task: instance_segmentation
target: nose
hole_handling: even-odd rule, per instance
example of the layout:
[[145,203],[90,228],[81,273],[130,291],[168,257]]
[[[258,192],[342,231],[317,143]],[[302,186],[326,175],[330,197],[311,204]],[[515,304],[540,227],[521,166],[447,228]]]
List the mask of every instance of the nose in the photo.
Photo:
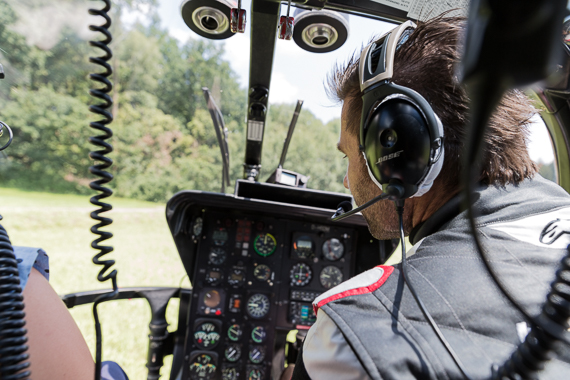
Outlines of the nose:
[[348,174],[346,173],[343,180],[343,184],[346,189],[350,190],[349,185],[348,178]]

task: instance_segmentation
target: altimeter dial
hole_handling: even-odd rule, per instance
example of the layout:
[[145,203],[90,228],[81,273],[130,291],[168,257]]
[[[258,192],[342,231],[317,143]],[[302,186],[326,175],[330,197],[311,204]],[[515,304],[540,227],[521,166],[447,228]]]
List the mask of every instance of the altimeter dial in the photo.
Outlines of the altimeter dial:
[[265,317],[268,313],[270,308],[270,303],[269,298],[264,294],[258,293],[253,295],[248,299],[247,306],[247,311],[250,316],[257,319]]

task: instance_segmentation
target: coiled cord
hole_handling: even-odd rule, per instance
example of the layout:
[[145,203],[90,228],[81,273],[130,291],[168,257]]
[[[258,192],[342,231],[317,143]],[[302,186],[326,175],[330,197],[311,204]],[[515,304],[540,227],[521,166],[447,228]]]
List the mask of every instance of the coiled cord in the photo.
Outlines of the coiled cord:
[[24,369],[29,368],[30,364],[28,361],[30,355],[26,353],[28,347],[26,344],[27,341],[24,316],[25,316],[22,292],[16,258],[7,233],[1,224],[0,227],[0,379],[5,380],[28,379],[31,373],[30,371]]
[[97,311],[97,307],[99,303],[115,298],[118,294],[118,289],[116,277],[118,271],[114,270],[107,274],[116,261],[108,259],[103,261],[102,257],[113,251],[113,247],[99,244],[113,236],[111,232],[103,231],[99,228],[112,224],[111,218],[101,216],[100,214],[112,210],[112,205],[100,201],[112,195],[112,190],[104,186],[114,178],[107,170],[114,162],[106,155],[113,150],[112,145],[106,142],[113,134],[111,129],[106,126],[112,122],[113,117],[109,110],[113,103],[110,93],[114,86],[108,78],[112,75],[112,67],[108,62],[112,57],[112,52],[108,45],[113,40],[109,29],[111,21],[108,13],[111,8],[111,0],[102,0],[106,5],[101,9],[89,9],[89,14],[103,17],[105,22],[102,26],[90,25],[89,29],[103,34],[104,39],[100,41],[89,41],[90,45],[103,50],[104,54],[98,57],[90,57],[89,61],[104,68],[104,72],[89,74],[90,79],[103,85],[103,87],[89,90],[90,95],[102,101],[89,107],[90,111],[102,117],[103,119],[90,123],[90,127],[102,132],[101,136],[89,137],[89,142],[103,149],[90,152],[89,157],[94,161],[99,163],[90,167],[89,171],[100,179],[95,180],[90,183],[90,188],[100,193],[90,198],[90,202],[99,208],[91,213],[91,218],[100,222],[91,228],[91,232],[100,236],[91,243],[91,246],[100,252],[93,257],[93,263],[103,266],[97,277],[100,282],[104,282],[110,279],[114,290],[98,297],[95,301],[93,307],[93,314],[95,323],[96,337],[95,380],[100,380],[102,349],[102,342],[101,327]]
[[557,326],[559,330],[558,334],[553,335],[543,329],[535,327],[529,332],[524,341],[511,356],[496,372],[494,378],[499,379],[518,379],[537,378],[536,373],[544,368],[544,365],[551,357],[556,345],[560,343],[560,337],[566,333],[567,326],[570,315],[570,246],[566,255],[562,260],[560,267],[556,274],[556,278],[552,285],[551,290],[543,307],[542,312],[538,319],[542,321],[548,321],[549,324]]

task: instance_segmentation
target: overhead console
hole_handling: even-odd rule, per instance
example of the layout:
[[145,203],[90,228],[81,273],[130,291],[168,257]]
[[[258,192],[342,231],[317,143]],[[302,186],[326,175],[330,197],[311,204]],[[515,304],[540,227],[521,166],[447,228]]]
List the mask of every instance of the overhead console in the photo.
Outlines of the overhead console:
[[[280,186],[238,181],[235,195],[189,191],[176,194],[167,205],[167,218],[183,263],[193,286],[193,296],[187,316],[187,331],[182,379],[270,379],[274,354],[283,349],[287,332],[294,329],[308,329],[316,320],[311,303],[318,295],[356,274],[381,263],[391,251],[391,242],[379,242],[371,237],[362,217],[358,215],[340,223],[331,223],[330,218],[337,204],[351,198],[345,195]],[[312,201],[322,207],[307,206]],[[273,200],[258,199],[270,196]]]

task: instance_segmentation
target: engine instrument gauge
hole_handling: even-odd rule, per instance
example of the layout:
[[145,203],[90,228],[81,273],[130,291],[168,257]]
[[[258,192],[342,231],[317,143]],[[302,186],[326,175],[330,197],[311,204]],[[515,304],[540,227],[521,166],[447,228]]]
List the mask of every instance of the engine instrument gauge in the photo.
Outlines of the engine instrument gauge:
[[238,370],[234,367],[228,367],[222,369],[222,380],[238,380],[239,376],[239,374]]
[[202,232],[203,228],[203,219],[200,217],[196,217],[193,224],[192,229],[193,234],[196,236],[200,236]]
[[232,345],[228,345],[224,352],[225,358],[230,362],[235,362],[239,360],[241,356],[241,346],[237,344],[230,344]]
[[250,370],[249,370],[247,379],[250,380],[260,380],[262,379],[264,374],[262,370],[260,369],[255,368]]
[[228,239],[229,235],[227,229],[222,227],[218,227],[213,230],[212,234],[212,238],[213,244],[217,246],[221,246],[225,245]]
[[268,297],[264,294],[256,293],[251,296],[248,300],[247,305],[247,311],[250,316],[254,318],[259,319],[264,317],[268,314],[270,307],[270,302]]
[[264,264],[261,264],[256,266],[253,272],[255,279],[259,280],[260,281],[267,281],[269,280],[271,275],[271,271],[270,267]]
[[296,263],[290,271],[291,286],[297,286],[301,287],[307,285],[310,281],[312,277],[312,272],[308,264],[302,263]]
[[257,254],[263,257],[267,257],[274,253],[277,246],[277,242],[274,236],[268,233],[262,233],[257,235],[254,241],[254,248]]
[[203,349],[211,349],[217,346],[220,339],[220,335],[217,326],[213,323],[209,322],[205,322],[198,325],[195,330],[194,335],[194,340],[197,346]]
[[241,338],[243,331],[240,325],[236,324],[234,324],[229,327],[227,332],[228,338],[232,341],[237,341]]
[[209,257],[208,257],[211,264],[216,265],[222,265],[226,258],[226,251],[223,249],[219,247],[214,247],[210,252]]
[[336,238],[333,238],[326,240],[322,247],[322,250],[325,258],[330,261],[336,261],[343,257],[344,251],[344,246],[340,240]]
[[210,380],[214,375],[216,370],[216,366],[213,359],[210,355],[205,354],[201,354],[195,357],[189,367],[191,379]]
[[340,284],[343,280],[343,274],[341,270],[337,267],[331,265],[324,268],[321,272],[319,278],[321,284],[324,288],[329,289]]
[[249,354],[249,358],[252,363],[257,364],[262,363],[265,357],[265,351],[264,347],[260,346],[254,346],[250,348]]
[[298,258],[303,259],[309,259],[314,255],[313,241],[309,237],[305,236],[300,236],[302,237],[297,238],[293,244],[294,250]]
[[261,326],[257,326],[252,329],[251,336],[252,340],[256,343],[263,343],[267,335],[265,329]]

